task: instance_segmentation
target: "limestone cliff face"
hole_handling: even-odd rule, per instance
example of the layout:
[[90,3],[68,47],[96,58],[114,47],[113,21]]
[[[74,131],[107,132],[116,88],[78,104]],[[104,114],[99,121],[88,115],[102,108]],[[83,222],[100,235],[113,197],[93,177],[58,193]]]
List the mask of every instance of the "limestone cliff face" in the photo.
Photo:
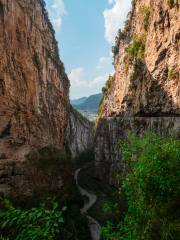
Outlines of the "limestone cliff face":
[[132,10],[128,16],[128,20],[124,30],[120,31],[116,39],[116,44],[113,49],[114,55],[115,75],[110,79],[109,86],[101,110],[97,126],[96,141],[95,145],[96,165],[97,169],[96,172],[97,176],[108,181],[112,184],[116,184],[115,176],[117,172],[123,171],[123,165],[121,162],[120,157],[116,150],[117,143],[119,139],[124,139],[130,131],[140,134],[146,131],[154,131],[164,135],[173,134],[177,137],[180,137],[180,78],[179,74],[180,70],[180,54],[179,50],[180,46],[180,13],[178,1],[158,0],[134,0]]
[[76,157],[77,156],[83,152],[87,150],[91,150],[93,148],[94,144],[94,124],[89,121],[85,118],[79,113],[74,109],[71,106],[70,111],[70,116],[66,133],[66,139],[67,139],[66,143],[72,155],[72,157]]
[[47,146],[52,146],[60,149],[64,149],[66,142],[66,131],[70,117],[69,90],[69,81],[65,72],[63,64],[59,57],[57,44],[52,26],[48,19],[43,0],[0,0],[0,193],[7,193],[14,189],[19,187],[23,193],[30,190],[25,185],[25,181],[24,176],[27,169],[25,165],[26,163],[26,155],[33,150]]
[[9,136],[13,139],[19,140],[19,142],[42,146],[42,145],[51,144],[63,147],[64,141],[64,131],[67,123],[68,113],[68,105],[69,81],[64,71],[63,65],[58,56],[57,46],[51,26],[47,19],[45,12],[42,6],[43,2],[34,0],[28,1],[18,0],[14,1],[0,0],[0,7],[1,34],[0,41],[0,95],[0,112],[1,116],[0,121],[0,137],[2,141]]

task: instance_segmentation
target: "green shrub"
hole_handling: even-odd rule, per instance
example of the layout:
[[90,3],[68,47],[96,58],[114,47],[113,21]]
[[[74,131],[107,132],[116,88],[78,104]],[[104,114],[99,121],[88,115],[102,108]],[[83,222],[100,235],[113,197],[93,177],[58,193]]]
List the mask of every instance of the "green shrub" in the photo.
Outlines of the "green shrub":
[[176,140],[170,137],[168,138],[163,137],[150,133],[141,138],[134,135],[130,136],[127,142],[120,144],[123,158],[129,166],[131,170],[130,172],[123,181],[123,189],[126,195],[128,209],[123,221],[113,224],[108,224],[102,229],[102,233],[105,240],[112,240],[116,239],[129,240],[152,240],[156,239],[169,240],[176,240],[180,239],[180,210],[179,206],[180,188],[180,176],[179,172],[180,156],[180,140]]
[[150,17],[151,13],[150,7],[144,5],[144,6],[141,7],[140,12],[143,18],[143,27],[145,31],[147,31],[149,26]]
[[[108,221],[105,227],[104,225],[101,230],[101,235],[103,238],[103,240],[118,240],[123,239],[121,233],[122,235],[122,228],[121,230],[122,225],[120,224],[118,224],[116,225],[109,221]],[[127,240],[129,240],[128,238]]]
[[58,208],[58,204],[54,202],[51,209],[47,209],[43,203],[37,208],[33,208],[28,210],[20,209],[21,208],[16,209],[12,209],[5,211],[0,211],[0,227],[1,231],[6,230],[9,234],[10,239],[17,240],[53,240],[58,239],[63,222],[63,218],[62,213]]
[[130,45],[128,49],[128,54],[130,58],[134,58],[139,60],[144,61],[145,44],[145,41],[144,36],[140,37],[134,36],[133,39],[133,41]]

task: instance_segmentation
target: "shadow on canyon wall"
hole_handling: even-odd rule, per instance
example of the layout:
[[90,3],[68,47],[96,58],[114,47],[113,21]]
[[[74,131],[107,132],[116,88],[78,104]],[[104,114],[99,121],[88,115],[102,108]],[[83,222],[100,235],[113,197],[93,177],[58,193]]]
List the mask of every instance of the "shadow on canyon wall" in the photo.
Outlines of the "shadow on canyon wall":
[[[164,89],[165,81],[171,81],[168,77],[168,69],[166,69],[157,76],[154,77],[148,70],[146,65],[141,63],[136,65],[134,75],[129,88],[128,94],[124,97],[123,104],[126,103],[126,110],[124,110],[119,114],[114,113],[114,115],[110,117],[105,117],[99,120],[95,138],[95,176],[99,179],[108,182],[113,185],[118,185],[116,174],[125,172],[126,170],[121,158],[120,150],[117,143],[121,140],[127,139],[127,136],[131,133],[142,135],[146,132],[154,132],[165,136],[172,135],[180,139],[180,111],[179,104],[180,98],[177,97],[177,102],[173,102],[173,96],[171,95]],[[177,80],[175,91],[177,91],[178,96],[180,96],[180,89],[178,89],[178,75],[177,79],[173,79],[173,82]]]

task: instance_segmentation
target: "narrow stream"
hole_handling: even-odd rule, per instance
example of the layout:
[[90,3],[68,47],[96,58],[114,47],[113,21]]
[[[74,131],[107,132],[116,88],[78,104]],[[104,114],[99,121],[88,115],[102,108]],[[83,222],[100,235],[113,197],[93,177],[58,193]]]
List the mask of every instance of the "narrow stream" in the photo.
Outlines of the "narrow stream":
[[96,203],[97,199],[96,195],[92,193],[90,193],[86,190],[81,187],[78,182],[78,177],[79,173],[84,169],[82,168],[80,168],[76,170],[74,176],[76,183],[77,186],[81,195],[84,196],[86,196],[88,199],[88,201],[84,203],[84,205],[82,209],[81,210],[81,214],[85,214],[88,220],[90,230],[91,234],[93,240],[100,240],[100,229],[101,229],[100,225],[95,219],[88,215],[87,211]]

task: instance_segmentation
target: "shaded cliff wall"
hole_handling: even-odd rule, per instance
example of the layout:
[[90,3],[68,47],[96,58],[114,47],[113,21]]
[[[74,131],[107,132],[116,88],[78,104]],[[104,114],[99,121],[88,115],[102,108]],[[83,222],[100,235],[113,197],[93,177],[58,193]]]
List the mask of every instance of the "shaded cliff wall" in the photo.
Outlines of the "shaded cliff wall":
[[165,0],[150,0],[146,1],[142,0],[134,0],[132,6],[132,11],[129,13],[127,22],[123,31],[120,31],[116,39],[116,43],[113,49],[114,57],[115,74],[112,78],[104,100],[100,109],[100,113],[97,126],[95,145],[96,171],[96,176],[103,180],[110,182],[112,184],[117,184],[116,177],[117,173],[125,171],[120,155],[117,151],[117,144],[119,140],[127,137],[128,133],[133,132],[138,134],[142,134],[146,131],[154,131],[166,135],[172,134],[177,137],[180,137],[180,56],[179,50],[180,44],[180,14],[179,5],[176,0],[172,6]]
[[93,149],[94,145],[94,124],[81,115],[81,114],[71,107],[70,110],[70,116],[67,128],[66,135],[66,144],[68,147],[71,153],[72,157],[75,157],[82,153],[82,152]]

